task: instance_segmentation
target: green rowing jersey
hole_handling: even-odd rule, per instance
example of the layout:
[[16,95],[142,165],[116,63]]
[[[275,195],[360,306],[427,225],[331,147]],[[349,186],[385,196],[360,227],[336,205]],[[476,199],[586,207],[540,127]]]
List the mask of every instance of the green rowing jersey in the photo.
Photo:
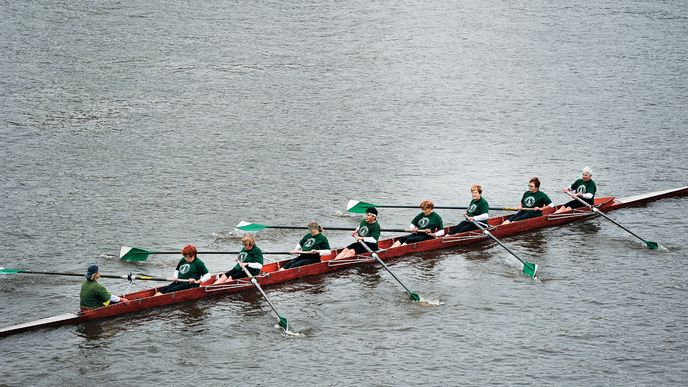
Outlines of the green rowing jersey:
[[[552,203],[549,197],[544,193],[538,190],[537,192],[533,192],[527,191],[524,193],[521,201],[522,207],[527,208],[544,207]],[[536,212],[538,216],[542,215],[542,212],[538,210]]]
[[582,194],[588,193],[592,194],[594,199],[596,191],[596,185],[592,179],[586,182],[582,179],[578,179],[570,186],[571,190],[575,191],[577,193],[584,193]]
[[189,264],[184,257],[179,262],[175,270],[178,271],[178,279],[187,279],[192,278],[198,280],[204,275],[208,273],[208,270],[203,262],[197,257]]
[[470,203],[466,212],[469,217],[473,217],[484,214],[488,213],[489,209],[488,203],[483,197],[479,197],[481,198],[477,200],[473,199]]
[[379,222],[369,223],[368,224],[364,218],[359,225],[357,232],[358,235],[362,237],[370,237],[378,241],[380,236],[380,227]]
[[314,236],[309,232],[299,241],[299,245],[301,246],[301,250],[305,251],[318,250],[330,250],[330,246],[328,240],[321,232]]
[[110,300],[111,295],[105,288],[96,281],[86,280],[82,284],[80,295],[80,306],[87,308],[97,308],[108,304]]
[[433,212],[426,216],[422,212],[412,219],[411,224],[420,230],[430,229],[433,233],[439,230],[444,228],[442,219],[437,213]]
[[[243,263],[259,263],[262,267],[263,263],[263,257],[262,252],[259,247],[254,245],[249,251],[244,247],[240,252],[238,256],[239,261]],[[240,265],[237,263],[233,269],[236,270],[242,270]]]

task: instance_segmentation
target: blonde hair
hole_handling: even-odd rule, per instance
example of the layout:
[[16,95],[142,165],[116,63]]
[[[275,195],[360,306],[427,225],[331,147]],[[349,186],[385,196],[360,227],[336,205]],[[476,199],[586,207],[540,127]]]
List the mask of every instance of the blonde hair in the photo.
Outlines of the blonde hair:
[[255,241],[254,237],[250,234],[247,234],[242,237],[242,244],[244,244],[249,243],[251,246],[255,246]]

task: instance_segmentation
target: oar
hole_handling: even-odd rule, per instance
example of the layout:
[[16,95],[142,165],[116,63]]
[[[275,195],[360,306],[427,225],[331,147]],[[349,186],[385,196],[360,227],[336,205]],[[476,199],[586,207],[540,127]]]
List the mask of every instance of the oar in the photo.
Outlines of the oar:
[[268,303],[277,317],[278,317],[278,322],[279,326],[283,328],[285,332],[288,331],[288,324],[287,319],[281,316],[271,302],[257,281],[253,276],[247,269],[246,267],[242,266],[242,268],[252,282],[260,292]]
[[656,249],[660,246],[657,242],[649,241],[645,240],[636,234],[620,224],[615,221],[601,211],[596,207],[591,205],[583,200],[577,196],[573,195],[567,191],[563,191],[568,195],[576,200],[577,200],[589,208],[594,212],[601,215],[605,218],[621,228],[642,241],[646,246],[648,248],[652,250]]
[[[418,209],[420,207],[417,205],[381,205],[373,204],[355,200],[348,200],[347,210],[348,212],[357,213],[365,213],[369,207],[388,208],[414,208]],[[489,207],[490,210],[517,211],[520,210],[515,207]],[[468,209],[468,207],[464,206],[435,206],[434,209]]]
[[[45,275],[68,276],[72,276],[85,278],[85,273],[72,273],[58,272],[38,271],[34,271],[26,269],[22,269],[4,268],[0,267],[0,275],[5,274],[28,274]],[[127,275],[111,275],[101,274],[101,277],[104,278],[125,279],[130,281],[135,280],[142,280],[163,281],[167,282],[172,280],[167,278],[155,277],[144,275],[135,275],[131,273]]]
[[[148,251],[140,248],[127,246],[122,246],[120,252],[120,260],[131,262],[138,261],[145,261],[149,255],[158,254],[180,254],[180,251]],[[198,252],[198,254],[212,254],[235,255],[240,253],[240,251],[207,251],[205,252]],[[292,253],[285,251],[282,252],[279,251],[275,252],[263,252],[263,254],[270,255],[268,254],[277,255],[289,255]]]
[[379,257],[376,253],[372,251],[372,249],[361,240],[357,241],[379,262],[406,291],[412,301],[420,301],[419,295],[411,291],[400,281],[383,261]]
[[507,250],[510,254],[520,261],[523,265],[523,274],[532,278],[535,278],[538,269],[538,265],[534,263],[523,260],[519,257],[513,252],[491,233],[487,228],[483,226],[478,222],[472,220],[472,223],[482,230],[482,232],[490,237],[502,247]]
[[[266,225],[262,224],[252,223],[242,221],[234,227],[240,230],[250,232],[257,232],[263,230],[267,228],[282,229],[308,229],[308,226],[282,226]],[[354,229],[351,227],[329,227],[323,226],[323,228],[327,230],[347,231],[351,231]],[[401,229],[382,229],[379,231],[388,232],[408,232],[407,230]]]

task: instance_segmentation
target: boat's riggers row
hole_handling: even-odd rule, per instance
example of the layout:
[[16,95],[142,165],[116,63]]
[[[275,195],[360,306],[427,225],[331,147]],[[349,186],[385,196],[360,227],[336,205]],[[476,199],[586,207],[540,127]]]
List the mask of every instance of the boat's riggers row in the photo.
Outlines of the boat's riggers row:
[[[384,208],[412,208],[416,209],[420,207],[417,205],[394,205],[374,204],[356,200],[349,200],[347,206],[347,211],[353,213],[365,213],[367,209],[371,207]],[[515,207],[489,207],[490,210],[508,211],[531,210],[528,208],[524,208],[520,209]],[[434,206],[434,209],[468,209],[468,206]]]
[[[240,279],[219,287],[207,286],[213,284],[216,278],[212,277],[203,286],[166,294],[154,297],[157,289],[148,289],[124,295],[131,302],[127,304],[119,303],[74,314],[67,314],[0,329],[0,336],[5,336],[26,330],[49,326],[62,325],[112,317],[172,304],[192,301],[213,296],[222,295],[245,291],[254,287],[248,278]],[[556,214],[548,213],[541,216],[511,223],[506,225],[501,225],[507,216],[494,217],[488,220],[489,231],[496,238],[512,236],[539,229],[567,224],[576,221],[587,220],[600,214],[632,206],[637,206],[661,199],[688,195],[688,186],[674,189],[617,199],[610,197],[595,199],[596,213],[587,207],[567,213]],[[266,263],[260,275],[254,277],[257,285],[268,286],[292,281],[302,278],[327,273],[362,264],[371,263],[370,259],[353,259],[337,261],[330,259],[339,252],[335,250],[332,255],[320,262],[282,271],[278,271],[288,260]],[[447,236],[410,244],[390,249],[396,238],[380,240],[378,244],[380,248],[375,254],[382,261],[405,255],[427,251],[467,246],[485,241],[489,238],[479,230]]]

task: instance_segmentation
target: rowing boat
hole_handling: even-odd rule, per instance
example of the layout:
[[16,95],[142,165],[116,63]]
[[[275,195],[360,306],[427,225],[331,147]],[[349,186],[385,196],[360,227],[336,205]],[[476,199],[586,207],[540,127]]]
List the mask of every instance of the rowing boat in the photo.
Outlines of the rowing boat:
[[[77,323],[123,315],[153,308],[211,297],[246,291],[255,287],[248,279],[241,279],[220,285],[212,285],[216,279],[212,278],[200,287],[156,296],[156,287],[124,295],[130,302],[126,304],[117,304],[76,313],[68,313],[0,329],[0,336],[5,336],[33,329]],[[286,263],[288,259],[265,264],[260,275],[255,277],[261,286],[269,286],[299,279],[304,277],[322,274],[375,261],[367,254],[343,260],[332,260],[341,250],[335,250],[329,257],[323,257],[321,262],[280,271],[280,267]],[[593,218],[599,215],[587,208],[578,209],[556,215],[553,208],[547,208],[541,216],[504,225],[500,225],[509,215],[490,218],[488,222],[490,231],[495,237],[503,237],[515,235],[535,230]],[[389,248],[397,238],[380,239],[378,255],[380,259],[386,260],[414,253],[470,245],[486,241],[488,236],[478,230],[415,243],[394,248]],[[595,199],[595,206],[601,212],[608,212],[632,206],[638,206],[661,199],[688,195],[688,186],[684,187],[622,198],[606,197]]]

